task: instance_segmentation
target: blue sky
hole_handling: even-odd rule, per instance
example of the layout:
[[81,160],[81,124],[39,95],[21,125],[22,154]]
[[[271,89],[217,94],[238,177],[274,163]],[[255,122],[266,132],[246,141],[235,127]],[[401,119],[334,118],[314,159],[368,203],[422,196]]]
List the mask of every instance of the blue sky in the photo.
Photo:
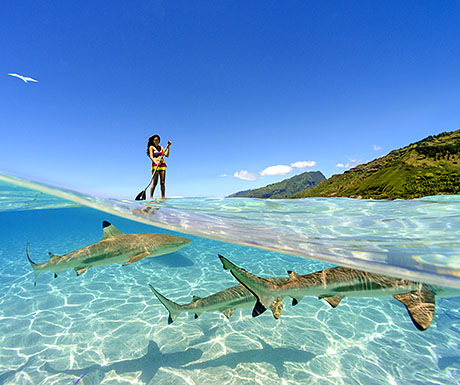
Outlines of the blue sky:
[[[0,35],[2,58],[0,62],[0,171],[102,196],[133,199],[146,185],[150,177],[150,163],[145,153],[148,136],[158,133],[164,146],[169,139],[173,142],[167,170],[167,196],[221,196],[279,181],[304,171],[321,171],[327,177],[434,134],[460,128],[460,2],[452,1],[134,1],[13,1],[2,4]],[[16,73],[37,79],[38,83],[25,83],[7,73]]]

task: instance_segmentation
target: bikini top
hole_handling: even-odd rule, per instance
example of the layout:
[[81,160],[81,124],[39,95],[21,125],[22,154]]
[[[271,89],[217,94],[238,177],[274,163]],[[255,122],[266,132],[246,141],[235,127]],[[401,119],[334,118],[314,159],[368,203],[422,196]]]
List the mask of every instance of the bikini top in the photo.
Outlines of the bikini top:
[[166,163],[165,163],[163,158],[158,158],[162,156],[163,156],[165,152],[163,148],[163,147],[159,146],[161,147],[161,151],[156,151],[155,147],[154,146],[153,157],[154,158],[152,164],[164,166],[166,166]]
[[153,157],[158,157],[163,155],[164,153],[163,147],[160,146],[162,150],[158,152],[158,150],[157,152],[154,146]]

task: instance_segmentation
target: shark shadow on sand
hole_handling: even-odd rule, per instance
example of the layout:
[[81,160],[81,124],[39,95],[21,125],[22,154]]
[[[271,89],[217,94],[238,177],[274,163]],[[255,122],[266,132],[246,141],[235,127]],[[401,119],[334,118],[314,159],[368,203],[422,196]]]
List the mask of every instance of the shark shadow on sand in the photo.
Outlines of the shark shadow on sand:
[[446,368],[457,369],[457,371],[460,367],[460,355],[456,355],[452,356],[447,356],[440,358],[438,362],[438,366],[440,370],[445,370]]
[[146,262],[146,264],[156,264],[160,265],[163,267],[173,268],[182,267],[190,267],[194,265],[194,262],[190,259],[186,257],[180,252],[176,252],[165,255],[157,257],[151,260]]
[[184,351],[174,353],[162,354],[158,346],[154,341],[150,341],[145,355],[136,359],[122,361],[106,366],[97,365],[97,364],[81,369],[55,370],[50,364],[46,363],[44,369],[51,374],[58,374],[62,373],[67,375],[76,376],[75,381],[86,373],[90,373],[96,371],[106,373],[113,370],[119,375],[140,371],[141,373],[139,378],[143,383],[148,384],[156,374],[160,368],[164,367],[175,368],[182,368],[189,363],[197,360],[202,357],[202,353],[199,349],[189,348]]
[[21,366],[17,369],[8,371],[1,374],[0,375],[0,384],[4,384],[8,378],[16,376],[15,375],[15,374],[22,371],[27,367],[31,365],[33,361],[36,361],[34,357],[30,358],[29,358],[26,363]]
[[284,347],[274,348],[258,337],[258,340],[262,346],[260,349],[253,349],[240,352],[226,354],[214,359],[199,363],[186,365],[183,369],[191,370],[212,368],[224,366],[225,367],[236,368],[239,363],[262,363],[272,365],[275,369],[277,374],[281,379],[284,375],[285,369],[284,363],[289,362],[305,363],[316,357],[313,353],[296,349]]

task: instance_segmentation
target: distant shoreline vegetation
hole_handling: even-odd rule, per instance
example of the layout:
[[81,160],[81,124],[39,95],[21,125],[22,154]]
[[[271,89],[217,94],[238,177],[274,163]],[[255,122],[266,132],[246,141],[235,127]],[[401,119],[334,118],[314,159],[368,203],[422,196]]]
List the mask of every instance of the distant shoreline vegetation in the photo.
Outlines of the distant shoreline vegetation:
[[[443,194],[447,195],[460,194],[460,130],[451,132],[444,132],[438,135],[429,137],[400,149],[392,151],[388,155],[374,160],[368,163],[359,165],[341,174],[336,174],[326,180],[321,172],[314,172],[322,175],[324,180],[315,179],[316,183],[304,184],[302,190],[294,192],[295,188],[283,190],[282,195],[271,193],[279,187],[293,183],[298,176],[270,185],[257,189],[232,194],[231,197],[284,198],[329,197],[345,197],[369,199],[411,199]],[[296,184],[296,188],[303,182],[299,179]]]
[[280,182],[267,185],[267,186],[255,189],[242,191],[230,195],[227,197],[247,197],[267,199],[288,199],[293,197],[297,194],[301,192],[306,188],[311,188],[326,180],[325,176],[320,171],[314,171],[303,173],[284,180]]

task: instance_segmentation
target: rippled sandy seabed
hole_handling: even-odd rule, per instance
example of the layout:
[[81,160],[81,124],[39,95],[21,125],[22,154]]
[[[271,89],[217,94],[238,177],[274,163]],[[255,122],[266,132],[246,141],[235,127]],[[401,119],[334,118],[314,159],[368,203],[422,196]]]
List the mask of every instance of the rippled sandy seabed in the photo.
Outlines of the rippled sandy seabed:
[[125,233],[156,232],[184,235],[85,207],[72,207],[50,197],[46,203],[25,205],[17,205],[10,202],[27,202],[31,195],[19,189],[8,192],[3,186],[0,217],[0,384],[76,384],[151,384],[458,384],[460,376],[460,298],[438,298],[435,320],[428,330],[421,332],[414,327],[403,305],[393,299],[344,299],[336,309],[315,298],[305,298],[294,308],[286,300],[282,318],[276,321],[268,311],[256,319],[251,317],[251,309],[236,310],[230,320],[217,313],[205,313],[195,320],[191,314],[183,314],[170,326],[167,322],[167,312],[147,286],[151,284],[169,298],[180,303],[189,302],[194,294],[203,297],[236,284],[231,274],[223,269],[217,255],[221,254],[246,269],[261,276],[285,276],[288,269],[304,274],[333,266],[325,262],[189,235],[193,242],[178,252],[155,258],[148,258],[129,266],[113,265],[91,269],[78,278],[71,270],[54,279],[51,272],[40,275],[35,288],[31,268],[26,259],[26,244],[30,243],[31,259],[41,263],[48,260],[48,252],[63,254],[98,241],[102,235],[102,221],[107,220]]

